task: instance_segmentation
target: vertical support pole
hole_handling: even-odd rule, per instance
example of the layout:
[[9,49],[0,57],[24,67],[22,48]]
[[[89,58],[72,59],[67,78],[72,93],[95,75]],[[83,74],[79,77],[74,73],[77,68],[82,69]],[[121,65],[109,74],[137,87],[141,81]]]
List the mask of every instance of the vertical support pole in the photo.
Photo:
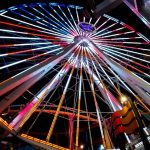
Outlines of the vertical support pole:
[[143,143],[145,150],[149,150],[150,144],[148,140],[146,135],[145,134],[144,129],[143,131],[144,126],[142,121],[141,118],[141,117],[134,103],[135,102],[130,99],[132,98],[128,98],[129,104],[130,102],[131,108],[132,108],[134,113],[136,117],[137,123],[138,121],[139,128],[139,132],[141,139],[143,142]]
[[49,141],[53,132],[53,130],[55,126],[59,113],[60,110],[64,100],[68,87],[73,73],[74,69],[74,67],[73,67],[70,74],[67,82],[64,90],[60,100],[55,114],[53,119],[49,130],[46,138],[46,141]]
[[73,114],[70,114],[69,117],[69,148],[70,150],[74,150],[74,136],[72,135],[74,135],[73,131],[74,131],[73,116]]
[[[92,93],[95,106],[97,115],[97,117],[100,129],[101,136],[102,138],[103,146],[106,147],[105,138],[104,139],[104,134],[102,126],[102,122],[100,121],[102,121],[100,117],[99,110],[96,98],[96,94],[95,93],[93,81],[92,76],[93,78],[92,74],[93,76],[93,73],[89,67],[89,64],[87,60],[87,65],[86,65],[88,73],[89,73],[90,81],[89,85],[90,83]],[[85,69],[86,71],[86,68]]]
[[81,98],[82,83],[82,65],[83,61],[82,63],[83,59],[83,50],[82,48],[81,56],[81,60],[80,64],[81,62],[80,74],[79,85],[78,100],[78,105],[77,120],[76,135],[76,141],[75,146],[76,144],[76,149],[78,149],[79,143],[79,126],[80,116],[80,112]]
[[78,57],[80,51],[79,51],[73,62],[74,64],[71,71],[68,79],[66,84],[62,95],[60,100],[55,114],[51,125],[46,138],[46,141],[49,141],[51,137],[53,130],[55,126],[56,120],[57,122],[57,118],[59,114],[59,112],[60,110],[64,99],[69,85],[71,79],[74,71],[75,67],[74,67],[77,61]]

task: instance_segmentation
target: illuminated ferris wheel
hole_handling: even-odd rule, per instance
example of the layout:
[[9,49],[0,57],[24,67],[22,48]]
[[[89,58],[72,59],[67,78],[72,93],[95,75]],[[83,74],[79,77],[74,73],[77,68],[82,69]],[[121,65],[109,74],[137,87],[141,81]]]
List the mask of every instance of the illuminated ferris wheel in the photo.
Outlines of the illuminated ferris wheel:
[[[93,141],[95,134],[93,133],[96,127],[97,136],[103,139],[103,118],[106,118],[111,113],[122,108],[119,97],[127,94],[134,98],[143,111],[149,111],[150,99],[150,86],[148,82],[150,68],[149,64],[150,54],[149,56],[150,49],[149,48],[150,40],[130,26],[110,16],[105,14],[96,20],[84,17],[83,12],[83,7],[53,3],[36,3],[27,5],[25,4],[8,8],[0,11],[0,96],[2,97],[0,101],[0,113],[2,114],[0,120],[0,125],[8,131],[7,136],[9,132],[30,143],[43,148],[48,149],[74,149],[74,146],[78,147],[82,141],[83,137],[82,132],[87,132],[88,134],[91,149],[93,149],[94,143]],[[63,142],[55,140],[57,135],[64,138]],[[34,132],[45,132],[39,138]],[[68,143],[64,143],[65,139]],[[105,112],[103,115],[103,109]]]

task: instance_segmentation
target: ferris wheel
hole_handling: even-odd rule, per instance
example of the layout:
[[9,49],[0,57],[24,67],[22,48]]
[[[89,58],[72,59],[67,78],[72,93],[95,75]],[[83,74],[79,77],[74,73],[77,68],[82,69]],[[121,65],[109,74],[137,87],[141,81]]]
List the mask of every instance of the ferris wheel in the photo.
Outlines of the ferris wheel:
[[[92,150],[94,146],[93,140],[95,135],[94,133],[96,127],[97,136],[103,139],[102,121],[103,117],[107,118],[111,112],[122,109],[122,105],[119,99],[122,96],[127,94],[138,103],[142,111],[149,112],[150,98],[150,86],[148,82],[150,69],[149,61],[150,57],[150,50],[149,48],[150,40],[130,26],[117,19],[105,14],[97,19],[89,18],[85,17],[83,13],[83,7],[78,6],[53,3],[31,3],[33,4],[14,6],[0,11],[0,96],[2,97],[0,101],[0,110],[1,116],[0,121],[0,125],[7,130],[6,137],[9,132],[17,136],[21,139],[37,146],[47,149],[51,147],[51,149],[73,149],[74,146],[78,147],[82,141],[83,137],[82,133],[87,131]],[[45,132],[39,138],[34,132]],[[65,139],[57,141],[57,135]],[[68,140],[67,144],[63,142]]]

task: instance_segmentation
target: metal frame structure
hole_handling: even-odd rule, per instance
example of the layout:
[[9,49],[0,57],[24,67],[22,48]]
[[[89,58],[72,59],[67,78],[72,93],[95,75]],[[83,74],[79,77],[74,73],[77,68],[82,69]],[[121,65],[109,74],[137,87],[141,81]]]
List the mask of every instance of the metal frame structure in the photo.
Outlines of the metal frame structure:
[[[88,131],[90,139],[91,149],[93,149],[92,133],[90,128],[89,103],[86,99],[87,92],[85,82],[87,82],[90,89],[90,93],[92,97],[91,103],[93,104],[94,110],[99,127],[99,136],[102,140],[103,146],[107,148],[105,139],[104,128],[104,119],[101,113],[101,107],[102,101],[106,104],[111,112],[122,109],[122,105],[118,97],[123,96],[125,90],[143,109],[143,111],[149,112],[150,98],[150,85],[147,80],[150,77],[149,72],[149,48],[150,40],[130,26],[122,22],[117,19],[105,14],[96,20],[90,18],[86,18],[79,12],[84,9],[78,6],[52,3],[37,3],[33,4],[16,6],[0,11],[0,22],[1,26],[0,31],[0,48],[5,49],[0,54],[1,62],[0,71],[4,71],[2,81],[0,84],[0,96],[2,96],[0,103],[0,112],[2,115],[9,106],[20,100],[26,91],[32,94],[32,98],[26,102],[24,106],[17,115],[8,121],[5,120],[5,115],[0,118],[0,125],[16,136],[32,144],[47,149],[50,147],[54,149],[69,149],[50,143],[58,120],[69,90],[73,91],[72,111],[69,113],[70,117],[69,124],[70,126],[68,135],[71,139],[68,147],[72,149],[79,149],[80,139],[81,111],[83,103],[85,107],[87,115]],[[28,129],[28,134],[42,113],[46,110],[48,104],[55,93],[62,84],[62,90],[57,101],[57,107],[51,120],[45,140],[41,140],[22,133],[22,129],[27,123],[30,118],[34,115],[37,110],[38,113]],[[90,24],[95,30],[89,32],[79,28],[79,24],[83,22],[89,26]],[[49,79],[43,86],[38,89],[38,92],[32,93],[34,85],[40,86],[40,81],[46,77]],[[75,124],[73,121],[75,114],[77,117]],[[97,92],[99,92],[101,99],[97,98]],[[10,75],[9,79],[6,75]],[[73,134],[73,129],[76,130]],[[54,100],[53,104],[56,105]],[[51,75],[50,80],[49,75]]]
[[150,28],[150,20],[147,13],[147,16],[144,11],[146,11],[148,11],[143,9],[145,8],[142,8],[142,3],[145,3],[140,0],[134,0],[133,3],[133,4],[127,0],[123,0],[124,3],[136,14],[147,27]]

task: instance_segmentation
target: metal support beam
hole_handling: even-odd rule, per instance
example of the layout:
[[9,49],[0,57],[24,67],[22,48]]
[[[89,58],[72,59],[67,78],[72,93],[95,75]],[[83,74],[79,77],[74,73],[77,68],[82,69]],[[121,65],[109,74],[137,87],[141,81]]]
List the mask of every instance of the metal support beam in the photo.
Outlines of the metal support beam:
[[97,19],[100,15],[104,15],[103,14],[108,12],[109,11],[113,9],[122,3],[122,0],[104,0],[104,1],[100,3],[100,4],[96,6],[95,12],[94,12]]
[[41,140],[37,138],[32,137],[24,134],[22,134],[18,136],[20,139],[26,142],[32,144],[30,145],[34,145],[42,149],[49,150],[68,150],[70,149],[59,146],[55,144],[50,143],[43,140]]
[[[150,19],[149,15],[146,15],[146,14],[141,7],[140,9],[139,6],[140,8],[139,4],[140,6],[139,1],[141,0],[134,0],[136,1],[136,5],[138,6],[134,7],[128,0],[122,0],[133,12],[134,13],[136,14],[147,27],[150,28]],[[146,13],[148,10],[145,9]]]
[[120,110],[121,107],[117,100],[115,98],[109,90],[103,87],[103,84],[102,86],[101,82],[94,72],[92,72],[92,70],[88,67],[86,66],[88,65],[84,65],[84,69],[92,76],[93,80],[97,86],[103,96],[106,101],[110,103],[111,107],[110,109],[113,111]]
[[97,53],[99,57],[107,63],[122,79],[123,80],[140,96],[143,100],[143,101],[149,105],[150,105],[150,99],[148,94],[146,93],[150,93],[150,84],[143,79],[139,77],[133,73],[131,72],[127,69],[119,64],[115,61],[106,56],[95,44],[91,42],[91,45],[90,43],[92,50],[93,50]]
[[74,135],[73,137],[74,131],[74,125],[73,120],[74,116],[75,115],[71,114],[67,117],[69,117],[69,148],[70,150],[74,150]]
[[23,83],[19,86],[13,91],[8,95],[5,96],[0,102],[0,107],[1,105],[0,109],[0,113],[1,113],[11,104],[19,97],[34,84],[43,76],[43,73],[39,74],[38,74],[30,79]]
[[51,124],[46,138],[46,141],[50,141],[50,139],[51,137],[56,123],[59,113],[60,110],[64,100],[68,87],[71,80],[72,74],[73,76],[74,68],[75,67],[73,67],[69,76],[66,84],[62,95],[59,102],[56,112],[54,116]]
[[15,130],[19,130],[17,129],[20,128],[20,124],[22,126],[26,119],[24,118],[28,117],[28,119],[35,110],[43,99],[48,95],[50,91],[52,91],[62,78],[64,75],[65,74],[69,71],[70,67],[70,65],[68,65],[66,66],[60,70],[54,78],[45,86],[43,88],[33,99],[29,104],[27,104],[25,108],[21,111],[20,112],[16,117],[10,124],[11,126],[15,128]]

